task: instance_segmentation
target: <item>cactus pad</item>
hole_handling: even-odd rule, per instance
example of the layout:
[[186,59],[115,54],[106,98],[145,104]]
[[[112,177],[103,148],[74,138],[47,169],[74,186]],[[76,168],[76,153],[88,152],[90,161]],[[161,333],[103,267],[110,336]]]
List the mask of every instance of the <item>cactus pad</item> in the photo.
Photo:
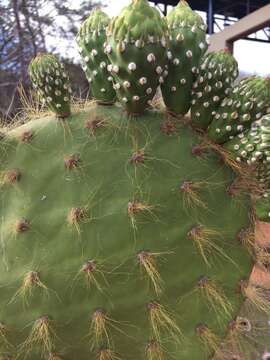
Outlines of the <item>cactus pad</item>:
[[36,57],[31,63],[29,67],[29,74],[34,87],[38,92],[44,103],[54,112],[60,117],[66,117],[70,115],[70,98],[71,88],[68,76],[64,69],[64,65],[53,55],[41,55]]
[[110,18],[103,12],[97,8],[83,23],[77,36],[77,40],[79,47],[79,51],[81,55],[81,59],[85,73],[91,87],[91,92],[94,99],[101,103],[110,104],[115,101],[116,95],[113,86],[113,79],[111,75],[108,71],[109,60],[104,51],[104,45],[106,41],[106,29],[110,22]]
[[199,73],[196,80],[193,85],[193,90],[191,112],[192,124],[205,130],[212,121],[213,113],[217,111],[223,99],[230,94],[230,91],[234,81],[238,75],[238,64],[232,55],[226,50],[222,50],[217,52],[212,52],[206,55],[202,60],[199,69]]
[[[171,49],[166,49],[168,31],[165,19],[144,0],[133,0],[109,26],[105,44],[104,31],[108,18],[98,10],[84,24],[79,35],[83,51],[91,51],[87,73],[98,71],[93,68],[105,61],[92,84],[98,102],[105,100],[97,93],[104,87],[113,98],[112,84],[128,116],[117,106],[100,106],[94,101],[70,112],[68,78],[60,62],[51,55],[39,56],[30,64],[30,75],[35,87],[56,115],[41,117],[0,133],[0,232],[1,236],[0,359],[45,360],[142,360],[265,359],[268,350],[254,347],[261,339],[261,326],[253,316],[258,311],[270,314],[269,289],[248,279],[254,263],[265,270],[270,265],[269,250],[255,243],[253,199],[257,197],[258,182],[250,177],[254,165],[258,179],[267,184],[269,152],[269,117],[260,118],[269,111],[270,80],[254,77],[243,81],[227,94],[236,70],[235,62],[228,54],[208,55],[209,71],[216,79],[200,74],[197,85],[217,87],[219,101],[225,96],[209,128],[209,139],[222,143],[230,139],[225,149],[209,140],[204,133],[195,131],[178,117],[170,116],[170,111],[183,114],[190,108],[192,84],[202,55],[206,49],[205,25],[183,0],[169,16]],[[148,108],[159,84],[163,85],[164,98],[169,112]],[[262,219],[269,218],[267,198],[269,189],[265,189],[255,208]],[[222,68],[213,60],[216,56],[227,64]],[[228,78],[228,83],[222,87],[216,84]],[[172,86],[176,87],[175,96],[170,97]],[[103,57],[103,52],[109,56],[109,65]],[[201,127],[209,125],[207,118]],[[142,115],[139,119],[128,114]],[[178,80],[175,86],[169,83]]]
[[[200,137],[178,121],[153,111],[136,120],[127,118],[116,106],[109,108],[92,106],[59,122],[54,116],[37,119],[7,133],[2,143],[1,167],[7,181],[3,182],[1,195],[2,241],[1,284],[1,321],[11,330],[5,334],[8,343],[2,343],[2,351],[30,360],[76,358],[80,353],[80,360],[88,360],[91,356],[100,359],[150,359],[175,358],[200,360],[216,352],[230,322],[237,315],[243,296],[236,291],[240,280],[248,276],[252,266],[250,254],[236,239],[242,228],[250,227],[248,215],[250,208],[248,198],[242,198],[240,207],[237,197],[232,197],[227,190],[234,178],[234,174],[222,164],[216,155],[210,151],[202,157],[192,150],[201,142]],[[20,140],[26,132],[33,135],[27,143]]]
[[170,37],[167,55],[168,59],[168,68],[164,74],[164,84],[161,86],[163,98],[168,110],[174,113],[183,115],[187,113],[191,105],[191,96],[192,86],[199,70],[199,63],[202,56],[207,49],[206,36],[206,26],[200,16],[190,8],[186,1],[181,0],[178,5],[169,13],[167,17]]
[[133,0],[131,4],[124,9],[119,16],[114,19],[108,30],[108,42],[105,49],[111,62],[109,68],[114,78],[114,86],[119,100],[128,113],[133,114],[140,114],[146,109],[156,93],[157,88],[163,80],[163,73],[165,69],[166,61],[167,27],[165,19],[161,18],[157,9],[150,7],[147,0]]
[[233,88],[231,95],[223,100],[220,107],[214,116],[214,118],[208,129],[208,134],[209,138],[218,143],[224,143],[236,135],[241,133],[246,129],[250,128],[252,122],[270,112],[270,78],[250,77],[243,80]]
[[270,162],[270,115],[266,115],[259,120],[252,122],[251,129],[239,134],[233,139],[225,144],[224,147],[230,151],[231,153],[235,155],[235,159],[239,162],[243,161],[250,165],[250,164],[255,163],[262,161]]

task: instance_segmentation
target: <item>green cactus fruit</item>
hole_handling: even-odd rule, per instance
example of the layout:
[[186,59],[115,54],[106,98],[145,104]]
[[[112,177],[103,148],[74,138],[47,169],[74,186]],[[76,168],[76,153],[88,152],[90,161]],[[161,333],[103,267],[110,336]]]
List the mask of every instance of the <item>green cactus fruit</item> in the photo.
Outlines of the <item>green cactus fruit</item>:
[[200,16],[190,8],[186,1],[181,0],[178,5],[167,16],[170,37],[169,44],[169,49],[167,53],[168,59],[168,69],[164,74],[164,82],[161,86],[163,98],[168,110],[174,113],[183,115],[187,113],[191,105],[191,98],[192,86],[198,73],[199,63],[208,46],[206,42],[206,26]]
[[[248,249],[238,239],[243,228],[250,228],[250,202],[248,196],[231,196],[227,189],[235,178],[234,173],[220,162],[219,156],[209,150],[207,154],[200,152],[201,136],[177,120],[157,111],[149,111],[139,119],[129,118],[117,106],[107,107],[93,104],[79,112],[75,112],[66,120],[57,121],[55,116],[41,117],[7,132],[1,146],[1,204],[0,208],[1,228],[1,291],[0,296],[1,314],[0,351],[14,357],[31,360],[50,359],[147,360],[160,359],[203,360],[216,353],[223,356],[226,352],[218,349],[233,320],[236,324],[230,336],[238,341],[241,322],[237,316],[241,304],[247,296],[261,304],[265,300],[259,288],[251,287],[241,280],[249,276],[253,263]],[[237,347],[229,355],[239,352]]]
[[63,64],[53,55],[49,54],[41,54],[32,60],[29,66],[29,75],[33,85],[42,99],[49,109],[56,113],[60,117],[66,117],[70,115],[70,100],[71,88],[69,79]]
[[223,99],[229,95],[234,81],[238,75],[238,66],[237,62],[228,50],[220,50],[222,51],[208,53],[204,58],[203,56],[199,69],[199,74],[193,86],[192,98],[191,115],[192,122],[194,126],[204,129],[206,129],[212,120],[212,113],[217,111]]
[[245,162],[249,165],[264,161],[270,162],[270,115],[266,115],[259,120],[253,122],[250,129],[243,132],[234,137],[235,138],[224,144],[224,148],[225,148],[232,153],[237,162],[241,162],[241,161]]
[[92,13],[83,23],[77,36],[77,42],[79,46],[79,50],[84,71],[88,80],[91,85],[91,91],[92,95],[98,102],[106,104],[114,103],[116,96],[113,86],[113,79],[107,68],[109,64],[108,58],[104,51],[104,45],[106,41],[106,29],[110,22],[110,18],[97,7]]
[[105,48],[106,53],[111,61],[109,68],[114,78],[114,86],[119,100],[128,113],[136,115],[144,112],[153,98],[159,85],[163,80],[163,74],[167,60],[166,56],[167,36],[168,29],[165,19],[160,17],[158,10],[150,6],[147,0],[133,0],[131,4],[122,10],[119,16],[114,18],[108,30],[108,42]]
[[224,148],[229,151],[232,156],[237,162],[241,162],[253,167],[254,169],[254,174],[258,180],[258,184],[256,204],[256,208],[257,218],[262,221],[269,221],[270,217],[270,115],[266,115],[253,123],[252,122],[251,128],[236,136],[224,145]]
[[214,113],[214,118],[208,129],[208,135],[211,140],[218,143],[224,143],[236,135],[241,133],[246,129],[250,128],[252,122],[259,119],[270,111],[270,79],[254,76],[242,80],[239,84],[234,87],[230,96],[224,99],[216,113]]

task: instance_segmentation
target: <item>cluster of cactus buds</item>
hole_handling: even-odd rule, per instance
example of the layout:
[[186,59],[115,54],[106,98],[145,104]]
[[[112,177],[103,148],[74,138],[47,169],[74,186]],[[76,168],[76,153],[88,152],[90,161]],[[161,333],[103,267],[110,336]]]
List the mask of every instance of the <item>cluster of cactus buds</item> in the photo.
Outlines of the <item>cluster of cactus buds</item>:
[[53,111],[60,117],[66,117],[70,115],[70,95],[72,91],[69,79],[64,66],[54,55],[42,55],[42,54],[33,59],[29,67],[29,75],[33,84],[33,86],[38,92],[44,103]]

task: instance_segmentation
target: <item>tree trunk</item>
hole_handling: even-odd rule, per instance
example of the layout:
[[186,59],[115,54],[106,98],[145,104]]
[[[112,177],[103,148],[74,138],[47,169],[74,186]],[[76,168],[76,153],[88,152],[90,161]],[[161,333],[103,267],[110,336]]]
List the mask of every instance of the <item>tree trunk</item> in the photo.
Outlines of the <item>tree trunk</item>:
[[25,83],[27,79],[27,66],[24,53],[24,40],[23,33],[20,20],[18,5],[18,0],[12,0],[12,7],[15,19],[15,24],[16,30],[18,37],[19,42],[18,45],[18,49],[19,53],[18,56],[20,64],[20,76],[23,83]]
[[28,5],[26,1],[27,0],[22,0],[22,5],[21,9],[25,19],[25,23],[31,38],[31,40],[33,51],[33,56],[35,57],[37,54],[37,50],[36,37],[33,28],[31,27],[30,20],[30,16],[28,10]]

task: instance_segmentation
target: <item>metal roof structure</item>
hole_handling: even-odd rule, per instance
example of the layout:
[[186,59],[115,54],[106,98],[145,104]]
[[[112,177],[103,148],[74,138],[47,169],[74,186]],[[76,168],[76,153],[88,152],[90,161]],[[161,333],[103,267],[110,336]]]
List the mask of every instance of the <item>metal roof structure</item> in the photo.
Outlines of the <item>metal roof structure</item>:
[[[252,12],[270,3],[270,0],[210,0],[188,0],[188,2],[193,9],[200,11],[208,12],[210,6],[212,6],[214,14],[221,14],[225,16],[235,17],[239,19]],[[161,3],[165,5],[170,5],[174,6],[178,4],[179,0],[150,0],[156,4]],[[212,1],[212,5],[210,4]]]
[[[270,0],[187,0],[192,9],[205,12],[207,16],[208,30],[209,35],[214,33],[215,25],[219,28],[218,21],[222,20],[224,22],[224,26],[232,24],[231,18],[240,19],[266,5],[270,4]],[[158,6],[161,4],[164,5],[164,14],[167,14],[167,6],[174,6],[178,4],[179,0],[148,0]],[[254,40],[266,42],[270,42],[270,31],[267,27],[264,31],[265,33],[265,38],[249,39],[250,40]]]

